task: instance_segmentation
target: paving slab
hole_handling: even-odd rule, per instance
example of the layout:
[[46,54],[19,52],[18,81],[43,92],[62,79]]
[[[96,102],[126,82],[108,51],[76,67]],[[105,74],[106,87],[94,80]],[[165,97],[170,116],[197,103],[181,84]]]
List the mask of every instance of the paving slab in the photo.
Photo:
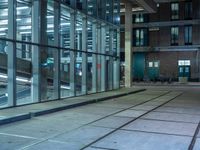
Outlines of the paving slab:
[[76,108],[73,109],[73,112],[83,113],[90,114],[101,115],[105,115],[112,114],[121,110],[123,109],[118,108],[102,107],[98,107],[91,105],[90,104],[88,108],[88,106],[84,106]]
[[[126,95],[135,93],[139,92],[144,91],[144,89],[138,88],[123,88],[121,89],[115,90],[106,92],[98,93],[87,95],[85,95],[77,97],[73,97],[60,100],[44,102],[45,103],[38,103],[34,104],[15,107],[4,109],[0,109],[0,116],[4,116],[6,118],[1,118],[0,120],[0,124],[5,124],[11,122],[27,119],[30,119],[31,117],[30,113],[34,114],[35,116],[42,115],[59,111],[67,109],[72,107],[76,107],[82,105],[84,105],[97,102],[97,101],[101,101],[116,98],[122,96],[126,96]],[[26,117],[20,118],[21,115],[26,115]],[[6,121],[3,120],[7,119],[6,120]]]
[[142,131],[147,132],[151,132],[167,134],[171,134],[187,136],[193,136],[195,132],[196,128],[198,124],[185,123],[181,123],[171,122],[163,121],[147,120],[139,119],[135,121],[122,128],[122,129],[131,130]]
[[133,110],[142,110],[149,111],[157,107],[158,106],[152,105],[153,106],[149,105],[145,105],[144,104],[131,108]]
[[42,141],[44,142],[33,144],[35,145],[30,145],[26,148],[24,149],[27,150],[80,150],[80,146],[75,143],[60,142],[56,141],[49,140],[45,141]]
[[80,149],[90,143],[94,141],[108,133],[112,131],[114,129],[105,128],[90,126],[86,126],[66,133],[64,133],[60,135],[50,139],[51,140],[58,142],[64,142],[70,144],[75,145]]
[[132,120],[132,118],[128,117],[117,117],[112,116],[105,118],[95,122],[89,125],[102,127],[113,128],[117,128],[128,122]]
[[194,146],[193,150],[200,150],[200,138],[197,138]]
[[181,136],[169,135],[162,134],[146,133],[142,132],[124,131],[120,130],[96,143],[91,146],[98,147],[104,147],[108,149],[128,150],[187,150],[191,141],[192,138],[190,137]]
[[200,119],[200,116],[198,115],[181,114],[172,113],[156,112],[152,112],[148,114],[142,117],[142,118],[153,119],[163,120],[170,121],[177,121],[193,123],[199,123]]
[[22,147],[29,145],[38,141],[37,139],[34,139],[17,136],[5,135],[0,134],[0,149],[3,150],[9,150],[20,149]]
[[164,106],[155,110],[158,112],[166,112],[177,113],[181,113],[184,114],[182,113],[193,115],[200,115],[200,110],[199,109],[189,108],[174,107],[172,107]]
[[123,111],[114,115],[114,116],[123,117],[128,117],[135,118],[140,116],[147,112],[148,111],[138,110],[133,110],[130,109]]

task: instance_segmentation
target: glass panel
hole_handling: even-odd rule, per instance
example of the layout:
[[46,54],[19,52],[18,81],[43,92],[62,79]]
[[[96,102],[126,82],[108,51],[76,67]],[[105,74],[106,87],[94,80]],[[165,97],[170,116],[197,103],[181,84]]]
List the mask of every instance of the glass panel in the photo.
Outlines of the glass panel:
[[185,66],[190,66],[190,60],[185,60],[185,63],[184,61]]
[[88,15],[96,16],[97,14],[97,0],[87,0],[87,11]]
[[82,54],[83,53],[79,52],[77,53],[76,54],[76,59],[75,72],[76,86],[76,95],[81,95],[82,93],[82,74],[83,76],[82,71]]
[[61,58],[60,71],[61,86],[61,90],[60,92],[61,98],[68,97],[70,96],[70,51],[66,50],[62,50],[60,51],[61,55],[60,53]]
[[[8,0],[1,0],[0,5],[0,37],[4,37],[3,38],[7,37],[8,31]],[[4,52],[5,50],[1,48],[0,52]],[[3,47],[5,47],[4,45]],[[1,42],[2,44],[2,41]]]
[[5,41],[1,41],[0,39],[0,108],[2,107],[6,107],[8,103],[8,98],[7,100],[8,96],[7,89],[8,82],[7,77],[8,79],[7,72],[7,65],[8,67],[7,61],[7,57],[6,48],[7,42]]
[[158,68],[159,66],[159,62],[154,62],[154,67]]
[[106,0],[106,15],[105,13],[106,17],[106,21],[113,22],[113,4],[112,0]]
[[172,3],[171,6],[171,14],[172,14],[171,18],[172,20],[176,20],[179,19],[179,3]]
[[149,67],[153,67],[153,62],[149,62]]
[[[17,43],[17,57],[16,62],[17,60],[16,73],[16,89],[17,105],[19,105],[33,102],[31,96],[31,85],[32,79],[31,81],[32,75],[32,50],[31,52],[32,47],[31,45],[25,44]],[[20,54],[22,55],[19,55]]]
[[[23,2],[19,0],[17,2],[17,20],[16,18],[17,24],[17,40],[22,40],[30,42],[31,40],[32,26],[32,22],[31,17],[32,11],[31,7],[32,5],[31,0],[25,1]],[[19,55],[18,53],[17,55]]]
[[[61,61],[60,68],[61,89],[60,94],[62,98],[71,96],[70,95],[70,51],[62,49],[60,52],[60,57]],[[66,48],[70,48],[70,9],[67,7],[63,5],[61,5],[61,11],[60,28],[61,26],[60,33],[60,46]]]

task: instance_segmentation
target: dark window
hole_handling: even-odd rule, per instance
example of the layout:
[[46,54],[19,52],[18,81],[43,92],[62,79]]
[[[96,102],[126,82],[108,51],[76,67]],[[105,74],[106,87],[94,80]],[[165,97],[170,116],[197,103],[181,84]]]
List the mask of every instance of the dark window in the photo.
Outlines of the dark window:
[[192,2],[188,1],[190,2],[185,2],[185,19],[192,19]]
[[179,32],[179,28],[177,27],[171,27],[171,45],[178,45]]
[[178,20],[179,18],[179,3],[171,3],[171,19],[174,20]]
[[82,0],[77,0],[76,3],[76,5],[77,9],[83,10],[82,9],[82,4],[83,4]]
[[185,45],[191,45],[192,43],[192,26],[185,26],[185,32],[184,37],[185,41]]
[[133,45],[136,46],[147,46],[148,44],[148,30],[146,29],[134,29],[133,34],[134,38],[133,36],[133,42],[134,40]]

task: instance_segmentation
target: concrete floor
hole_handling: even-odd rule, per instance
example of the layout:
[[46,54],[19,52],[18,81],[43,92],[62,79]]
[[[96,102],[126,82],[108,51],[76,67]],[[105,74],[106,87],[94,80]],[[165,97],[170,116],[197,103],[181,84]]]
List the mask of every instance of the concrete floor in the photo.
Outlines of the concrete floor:
[[198,87],[193,88],[189,87],[180,88],[170,87],[148,87],[146,91],[110,100],[63,111],[26,120],[6,125],[0,126],[0,150],[13,150],[17,149],[40,150],[78,150],[82,149],[89,150],[185,150],[189,149],[200,150],[200,133],[198,133],[198,126],[200,119],[200,88]]

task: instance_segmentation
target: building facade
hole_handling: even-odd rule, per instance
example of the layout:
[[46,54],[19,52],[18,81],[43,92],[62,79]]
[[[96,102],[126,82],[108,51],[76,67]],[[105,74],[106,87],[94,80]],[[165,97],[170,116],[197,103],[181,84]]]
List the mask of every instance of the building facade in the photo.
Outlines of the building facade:
[[[188,77],[190,81],[200,81],[200,14],[200,0],[186,0],[181,1],[177,1],[165,2],[157,2],[157,9],[156,13],[144,13],[139,11],[133,13],[132,22],[132,27],[133,31],[132,36],[133,68],[132,66],[133,79],[138,81],[147,80],[171,80],[178,81],[179,77]],[[122,54],[124,49],[124,32],[123,25],[125,21],[124,15],[121,15],[121,22],[122,26],[121,31],[121,48]]]
[[10,107],[30,103],[35,103],[50,100],[54,100],[74,96],[111,90],[119,88],[120,40],[120,16],[120,4],[119,0],[108,0],[104,1],[100,0],[1,0],[0,5],[0,107]]

